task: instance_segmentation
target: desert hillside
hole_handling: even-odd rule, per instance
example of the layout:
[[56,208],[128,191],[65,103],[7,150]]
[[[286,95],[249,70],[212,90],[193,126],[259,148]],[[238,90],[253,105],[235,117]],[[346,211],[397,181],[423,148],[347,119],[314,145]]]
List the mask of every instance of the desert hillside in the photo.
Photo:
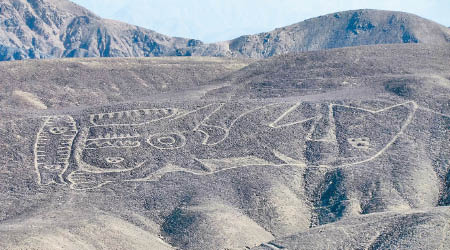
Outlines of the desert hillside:
[[412,44],[395,44],[352,47],[277,56],[258,61],[226,58],[74,59],[36,60],[0,63],[2,84],[0,131],[0,249],[14,250],[85,249],[259,249],[447,249],[450,244],[450,64],[450,45]]

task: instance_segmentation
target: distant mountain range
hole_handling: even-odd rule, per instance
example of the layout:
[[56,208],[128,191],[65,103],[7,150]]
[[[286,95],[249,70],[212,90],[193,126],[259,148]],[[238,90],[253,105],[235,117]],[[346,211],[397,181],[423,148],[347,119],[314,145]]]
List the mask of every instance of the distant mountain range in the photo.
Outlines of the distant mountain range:
[[70,57],[142,57],[165,56],[207,56],[253,58],[264,58],[286,53],[352,46],[376,44],[412,43],[444,44],[450,42],[450,29],[429,20],[408,13],[373,10],[359,10],[336,13],[311,19],[266,33],[244,36],[228,41],[206,44],[198,40],[166,36],[148,29],[111,20],[103,19],[86,9],[67,0],[3,0],[0,4],[0,61],[11,60]]
[[[226,55],[259,58],[263,58],[291,52],[308,51],[354,46],[379,44],[412,43],[444,44],[450,42],[450,29],[431,21],[409,13],[374,10],[357,10],[330,14],[311,19],[266,33],[243,36],[224,43],[225,50],[221,50],[216,55]],[[204,55],[210,54],[208,50]]]
[[195,40],[168,37],[146,29],[110,20],[103,19],[86,9],[66,0],[8,0],[0,2],[0,60],[13,60],[31,58],[86,57],[137,57],[160,56],[173,56],[178,55],[178,49],[198,44]]

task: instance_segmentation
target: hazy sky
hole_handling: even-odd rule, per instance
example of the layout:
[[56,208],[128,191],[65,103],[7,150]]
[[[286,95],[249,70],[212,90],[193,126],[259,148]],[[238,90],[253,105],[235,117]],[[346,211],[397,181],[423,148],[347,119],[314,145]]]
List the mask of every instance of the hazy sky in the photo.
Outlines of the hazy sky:
[[367,8],[403,11],[413,13],[433,20],[446,26],[450,26],[450,0],[309,0],[72,0],[75,2],[91,10],[102,17],[119,20],[148,28],[167,35],[199,39],[206,42],[212,42],[232,39],[241,35],[269,31],[273,29],[302,21],[306,19],[338,11]]

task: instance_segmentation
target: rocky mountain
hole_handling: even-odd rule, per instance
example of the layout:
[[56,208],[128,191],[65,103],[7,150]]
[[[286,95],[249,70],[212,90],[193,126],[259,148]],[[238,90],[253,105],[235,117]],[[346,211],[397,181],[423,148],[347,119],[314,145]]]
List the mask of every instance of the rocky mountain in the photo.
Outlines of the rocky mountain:
[[[349,11],[320,17],[269,32],[214,44],[204,44],[196,40],[168,37],[146,29],[102,18],[66,0],[2,0],[0,4],[0,60],[17,60],[29,58],[57,58],[50,60],[29,60],[0,63],[0,250],[158,249],[210,250],[337,249],[447,249],[450,244],[450,48],[448,28],[406,13],[367,10]],[[58,58],[63,57],[150,57],[177,55],[187,57],[141,58]]]
[[412,43],[444,44],[450,42],[450,30],[438,24],[411,14],[389,11],[361,10],[342,12],[311,19],[266,33],[244,36],[228,41],[209,44],[204,44],[200,40],[169,37],[147,29],[115,21],[100,18],[88,10],[66,0],[2,0],[0,4],[0,60],[17,60],[31,58],[90,57],[142,57],[165,56],[205,56],[255,58],[263,58],[286,53],[373,44]]
[[0,60],[14,60],[30,58],[88,57],[138,57],[161,56],[172,56],[179,55],[178,49],[200,44],[196,40],[168,37],[150,30],[111,20],[102,19],[91,12],[67,0],[1,0],[0,5]]
[[352,47],[277,56],[257,61],[220,58],[149,58],[32,60],[0,63],[2,85],[0,127],[0,249],[11,250],[96,249],[212,249],[256,249],[260,250],[287,249],[447,249],[450,244],[450,96],[450,45],[409,44]]
[[412,14],[399,12],[375,10],[356,10],[330,14],[311,19],[269,32],[253,35],[246,35],[221,44],[215,44],[201,47],[204,51],[193,54],[207,55],[240,57],[263,58],[294,52],[310,51],[353,46],[377,44],[412,43],[444,44],[450,42],[450,30],[446,27]]

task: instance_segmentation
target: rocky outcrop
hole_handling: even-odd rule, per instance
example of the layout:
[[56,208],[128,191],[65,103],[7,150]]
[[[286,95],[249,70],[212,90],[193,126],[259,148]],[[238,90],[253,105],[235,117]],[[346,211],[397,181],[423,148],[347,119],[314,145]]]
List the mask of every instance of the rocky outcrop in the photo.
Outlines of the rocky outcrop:
[[242,36],[227,42],[225,46],[218,46],[214,44],[201,47],[195,54],[204,55],[211,55],[211,49],[214,55],[238,57],[264,58],[287,53],[319,50],[353,46],[381,44],[410,43],[445,44],[450,42],[450,30],[444,26],[412,14],[391,11],[369,10],[356,10],[330,14],[314,18],[269,32],[252,35]]
[[202,44],[198,41],[180,38],[174,38],[160,34],[150,30],[115,21],[102,19],[91,12],[77,5],[65,0],[8,0],[0,2],[0,60],[11,60],[45,58],[74,57],[138,57],[161,56],[175,56],[180,50],[193,44]]
[[111,20],[102,19],[91,12],[67,0],[5,0],[0,3],[0,60],[10,60],[68,57],[142,57],[165,56],[209,56],[220,57],[265,58],[281,54],[353,46],[377,44],[410,43],[443,44],[450,42],[450,32],[448,28],[426,19],[408,13],[373,10],[359,10],[336,13],[311,19],[269,32],[252,35],[246,35],[229,41],[207,44],[195,39],[169,37],[147,29]]

